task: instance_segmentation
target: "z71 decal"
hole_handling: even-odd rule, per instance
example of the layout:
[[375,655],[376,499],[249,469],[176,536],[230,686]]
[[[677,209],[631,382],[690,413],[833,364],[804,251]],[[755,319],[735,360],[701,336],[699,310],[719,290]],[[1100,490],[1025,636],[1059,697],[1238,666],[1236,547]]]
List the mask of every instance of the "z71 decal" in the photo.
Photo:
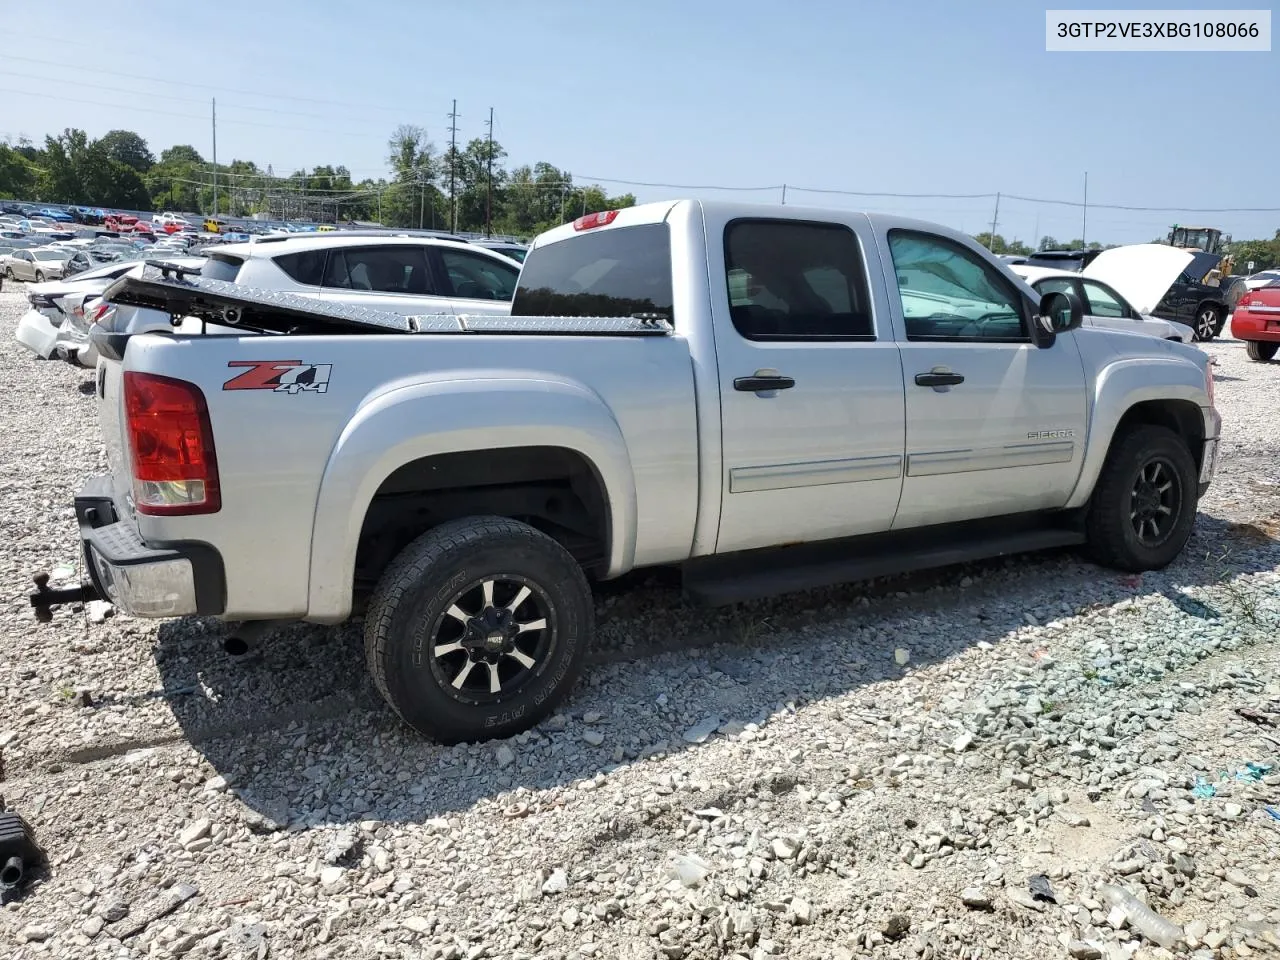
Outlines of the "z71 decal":
[[272,360],[268,361],[229,361],[228,366],[232,368],[242,367],[248,369],[223,384],[223,390],[269,390],[276,392],[295,394],[305,391],[325,393],[329,384],[331,364],[310,364],[294,360]]

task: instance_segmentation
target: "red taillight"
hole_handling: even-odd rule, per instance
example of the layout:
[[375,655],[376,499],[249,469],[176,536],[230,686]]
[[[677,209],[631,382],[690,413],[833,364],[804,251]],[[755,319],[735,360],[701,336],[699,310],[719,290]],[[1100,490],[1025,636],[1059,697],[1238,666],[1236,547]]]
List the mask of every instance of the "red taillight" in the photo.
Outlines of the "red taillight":
[[1237,303],[1237,307],[1247,307],[1252,305],[1254,303],[1251,292],[1247,292],[1241,296]]
[[185,381],[146,373],[124,372],[124,400],[134,482],[133,489],[136,508],[140,513],[155,515],[180,515],[214,513],[220,509],[220,492],[212,428],[204,395],[196,385]]
[[90,322],[94,323],[98,322],[112,309],[112,305],[106,302],[102,302],[93,308],[89,317]]
[[613,222],[619,212],[618,210],[610,210],[601,212],[588,214],[576,219],[573,225],[575,230],[579,231],[607,225]]

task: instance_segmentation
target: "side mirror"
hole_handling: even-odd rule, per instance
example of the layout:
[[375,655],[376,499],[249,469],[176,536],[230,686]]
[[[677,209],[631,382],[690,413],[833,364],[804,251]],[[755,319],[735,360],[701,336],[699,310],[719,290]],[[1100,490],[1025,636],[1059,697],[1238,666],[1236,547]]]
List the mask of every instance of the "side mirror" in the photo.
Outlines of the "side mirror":
[[1055,291],[1044,294],[1033,322],[1035,339],[1038,346],[1047,347],[1052,346],[1058,334],[1065,333],[1079,328],[1083,322],[1083,306],[1079,298],[1073,293],[1065,291]]

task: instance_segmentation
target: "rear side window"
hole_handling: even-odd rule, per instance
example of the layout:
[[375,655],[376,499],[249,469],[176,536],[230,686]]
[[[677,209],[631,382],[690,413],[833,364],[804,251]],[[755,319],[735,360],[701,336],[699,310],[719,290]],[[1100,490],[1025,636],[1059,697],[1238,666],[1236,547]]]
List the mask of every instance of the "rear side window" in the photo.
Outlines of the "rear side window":
[[297,283],[310,286],[321,286],[323,279],[327,251],[320,250],[316,251],[307,251],[274,257],[274,261],[284,273]]
[[404,245],[388,247],[352,247],[345,250],[330,250],[323,283],[324,287],[363,291],[421,295],[435,293],[427,273],[428,268],[424,250],[420,247]]
[[732,321],[740,334],[748,340],[874,340],[869,289],[861,251],[855,234],[844,225],[780,220],[737,220],[725,227],[725,260]]
[[201,267],[201,277],[230,282],[234,282],[244,261],[237,257],[222,255],[224,256],[210,256]]
[[625,317],[637,314],[659,314],[672,321],[673,317],[670,235],[667,224],[648,224],[588,232],[532,250],[524,262],[512,306],[512,316],[570,316]]
[[440,256],[455,297],[474,299],[497,300],[509,300],[513,297],[519,270],[515,265],[508,265],[494,258],[463,251],[440,249]]

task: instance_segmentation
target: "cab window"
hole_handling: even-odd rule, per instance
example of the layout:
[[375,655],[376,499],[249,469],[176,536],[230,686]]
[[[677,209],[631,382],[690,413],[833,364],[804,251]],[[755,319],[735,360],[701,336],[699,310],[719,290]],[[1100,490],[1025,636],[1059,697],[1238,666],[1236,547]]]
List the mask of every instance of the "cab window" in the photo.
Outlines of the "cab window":
[[991,264],[959,242],[936,234],[897,229],[889,231],[889,245],[900,297],[908,340],[1030,342],[1023,316],[1023,299],[1014,286]]
[[725,264],[732,322],[740,335],[749,340],[874,340],[874,331],[869,290],[861,248],[853,231],[841,224],[752,219],[732,221],[725,230]]

